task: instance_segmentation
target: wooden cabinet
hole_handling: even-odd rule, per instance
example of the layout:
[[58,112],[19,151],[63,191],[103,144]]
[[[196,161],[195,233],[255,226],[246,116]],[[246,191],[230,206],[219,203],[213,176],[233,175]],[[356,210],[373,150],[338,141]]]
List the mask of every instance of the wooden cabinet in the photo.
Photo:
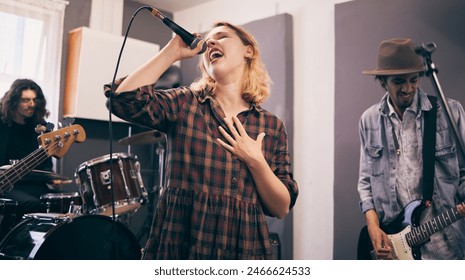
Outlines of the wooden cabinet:
[[[108,121],[109,118],[108,111],[105,105],[106,99],[103,92],[103,85],[112,82],[121,48],[123,43],[124,37],[95,30],[85,27],[80,27],[69,31],[69,42],[67,59],[65,88],[63,112],[65,117],[72,117]],[[127,38],[121,58],[118,72],[116,78],[122,77],[129,74],[159,51],[159,45],[138,40],[131,38]],[[113,115],[112,121],[123,121]]]

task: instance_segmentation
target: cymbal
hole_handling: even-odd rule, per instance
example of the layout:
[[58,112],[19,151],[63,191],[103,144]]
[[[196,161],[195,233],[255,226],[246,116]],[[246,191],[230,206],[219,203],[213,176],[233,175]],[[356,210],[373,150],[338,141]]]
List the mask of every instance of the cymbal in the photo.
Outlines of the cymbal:
[[163,133],[162,133],[158,131],[155,130],[151,131],[140,133],[120,139],[118,142],[121,144],[128,145],[137,145],[150,144],[162,142],[165,139]]
[[[69,178],[52,172],[40,170],[33,170],[21,177],[22,178],[18,181],[36,181],[49,182],[53,180],[69,180]],[[5,171],[11,167],[11,165],[5,165],[0,167],[0,173]]]

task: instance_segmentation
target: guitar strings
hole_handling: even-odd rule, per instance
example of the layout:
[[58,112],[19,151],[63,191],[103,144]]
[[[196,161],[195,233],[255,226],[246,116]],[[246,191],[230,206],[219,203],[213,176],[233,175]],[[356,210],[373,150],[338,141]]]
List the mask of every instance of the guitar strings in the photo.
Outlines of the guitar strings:
[[[6,183],[11,187],[15,186],[13,180],[8,180],[8,178],[12,178],[15,174],[18,179],[24,176],[32,170],[27,167],[34,161],[39,164],[44,160],[57,151],[61,149],[60,145],[60,141],[58,141],[44,147],[40,147],[33,152],[27,156],[20,160],[11,167],[2,173],[0,173],[0,177],[5,177],[6,181],[5,183],[2,178],[1,183],[0,188]],[[16,170],[18,166],[23,166],[18,171]],[[0,189],[0,193],[3,193],[3,190]],[[68,140],[69,138],[64,139]]]

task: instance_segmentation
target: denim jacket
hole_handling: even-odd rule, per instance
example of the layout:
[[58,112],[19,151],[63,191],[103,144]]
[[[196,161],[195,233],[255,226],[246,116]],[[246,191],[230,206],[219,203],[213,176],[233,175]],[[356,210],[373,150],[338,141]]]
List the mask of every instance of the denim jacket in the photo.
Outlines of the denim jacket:
[[[360,118],[359,129],[361,145],[358,190],[360,197],[360,208],[363,213],[371,209],[375,210],[381,223],[385,224],[393,221],[403,209],[397,201],[396,192],[396,151],[391,123],[388,118],[387,92],[380,102],[367,109]],[[449,129],[447,113],[438,99],[438,107],[436,131],[435,164],[435,178],[432,201],[434,208],[438,210],[439,214],[448,210],[465,199],[465,164],[459,165],[458,149],[452,128]],[[450,226],[444,229],[446,235],[457,250],[457,255],[462,258],[465,251],[465,219],[461,219]],[[423,143],[423,131],[424,111],[432,110],[432,106],[425,92],[420,90],[418,94],[420,111],[416,118],[418,143]],[[460,103],[448,98],[448,104],[462,139],[465,139],[465,113]]]

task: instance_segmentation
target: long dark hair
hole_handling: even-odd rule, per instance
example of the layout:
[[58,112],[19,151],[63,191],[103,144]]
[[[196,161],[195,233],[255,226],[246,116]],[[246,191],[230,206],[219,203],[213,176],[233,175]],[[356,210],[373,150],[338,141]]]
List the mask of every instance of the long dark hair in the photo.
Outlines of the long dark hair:
[[49,116],[49,112],[46,108],[46,102],[45,97],[42,90],[40,86],[32,80],[28,79],[16,79],[12,84],[9,90],[8,90],[0,101],[0,114],[3,122],[9,124],[13,121],[15,113],[17,109],[20,102],[21,97],[24,90],[33,90],[36,94],[36,105],[34,114],[32,117],[32,121],[36,123],[45,123],[45,118]]

